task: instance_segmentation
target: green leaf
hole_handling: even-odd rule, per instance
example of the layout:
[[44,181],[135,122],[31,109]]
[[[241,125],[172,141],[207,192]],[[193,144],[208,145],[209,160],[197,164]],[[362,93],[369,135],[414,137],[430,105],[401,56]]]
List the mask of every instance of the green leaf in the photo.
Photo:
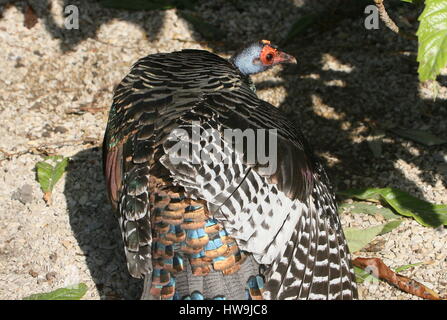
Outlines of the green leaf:
[[426,0],[424,10],[419,18],[420,24],[417,33],[419,44],[418,55],[417,60],[419,64],[418,72],[420,81],[434,80],[441,70],[447,63],[447,1],[443,0]]
[[392,221],[388,223],[364,229],[352,228],[346,228],[344,231],[346,239],[348,243],[348,246],[351,252],[355,252],[361,250],[377,236],[389,232],[398,226],[402,222],[399,220],[395,221]]
[[[382,281],[366,271],[356,266],[354,266],[354,272],[356,276],[356,282],[358,283],[362,283],[367,280],[377,279],[378,280]],[[423,262],[419,262],[419,263],[404,265],[400,267],[394,269],[395,272],[398,273],[416,266],[423,264]]]
[[201,17],[195,14],[189,14],[184,12],[180,12],[180,16],[189,22],[197,32],[201,34],[206,40],[213,41],[218,41],[225,37],[225,34],[219,29],[213,25],[209,23],[204,21]]
[[403,271],[414,267],[423,264],[423,262],[419,262],[417,263],[405,265],[399,267],[394,270],[397,273],[401,272]]
[[433,204],[423,200],[421,200],[397,189],[389,188],[368,188],[366,189],[354,189],[338,192],[338,194],[362,200],[373,201],[381,200],[389,205],[399,214],[405,216],[414,218],[419,223],[425,226],[436,227],[443,225],[447,225],[447,205],[443,205]]
[[402,137],[407,138],[425,145],[428,146],[440,145],[446,143],[447,143],[447,140],[438,137],[428,132],[420,130],[412,129],[394,128],[388,130],[393,133]]
[[51,292],[46,293],[34,294],[27,297],[23,298],[23,300],[80,300],[84,296],[88,289],[85,283],[79,283],[79,284],[63,288],[58,289]]
[[307,15],[301,16],[292,26],[287,35],[284,41],[286,42],[294,38],[306,30],[313,24],[317,21],[317,16],[313,14],[309,14]]
[[402,222],[404,220],[400,219],[398,220],[394,220],[389,222],[384,225],[382,231],[378,234],[381,235],[385,234],[387,233],[398,227]]
[[369,243],[380,233],[384,226],[379,225],[374,227],[364,229],[348,228],[345,229],[345,236],[348,243],[348,246],[351,252],[355,252],[360,250],[366,246]]
[[60,179],[65,171],[67,167],[69,159],[62,156],[49,156],[44,159],[44,161],[41,161],[36,164],[37,178],[38,181],[44,194],[44,199],[47,203],[51,203],[51,197],[52,191],[55,185]]
[[418,5],[422,5],[424,2],[424,0],[401,0],[401,1],[414,4],[418,6]]
[[352,213],[356,214],[359,213],[371,215],[376,215],[378,214],[384,217],[386,220],[395,219],[399,218],[399,216],[394,213],[391,209],[385,207],[379,208],[376,206],[372,204],[361,202],[355,202],[351,204],[344,203],[339,206],[339,210],[340,214],[344,210],[349,211],[347,212]]
[[[49,156],[44,159],[44,161],[41,161],[36,164],[37,172],[37,177],[41,187],[44,192],[51,192],[55,185],[59,180],[62,176],[68,164],[68,158],[61,156]],[[49,164],[53,163],[54,165]]]
[[337,194],[343,196],[351,198],[356,198],[361,200],[365,200],[373,202],[377,202],[381,199],[380,192],[378,192],[379,188],[368,188],[364,189],[350,189],[341,191],[337,191]]
[[110,8],[120,9],[135,10],[165,10],[174,8],[185,9],[192,9],[197,1],[198,0],[125,0],[127,1],[119,0],[99,0],[100,4],[105,7]]

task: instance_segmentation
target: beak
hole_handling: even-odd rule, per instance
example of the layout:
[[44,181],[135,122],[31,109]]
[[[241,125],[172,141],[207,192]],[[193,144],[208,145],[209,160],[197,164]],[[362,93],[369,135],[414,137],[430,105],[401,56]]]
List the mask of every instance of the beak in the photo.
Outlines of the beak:
[[297,64],[297,62],[296,58],[284,52],[279,52],[279,54],[275,59],[274,64],[283,63]]

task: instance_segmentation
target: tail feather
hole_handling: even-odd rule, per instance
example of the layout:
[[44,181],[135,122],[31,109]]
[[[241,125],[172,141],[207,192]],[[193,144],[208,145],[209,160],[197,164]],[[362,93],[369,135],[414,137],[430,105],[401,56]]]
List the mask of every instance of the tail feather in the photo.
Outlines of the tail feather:
[[[242,263],[238,272],[226,275],[219,271],[212,270],[205,276],[197,276],[193,275],[191,266],[187,258],[185,261],[185,270],[175,275],[175,284],[176,296],[181,299],[187,297],[192,296],[194,292],[199,292],[205,299],[214,299],[223,298],[235,300],[243,300],[247,299],[247,292],[246,288],[248,280],[255,275],[259,275],[259,266],[251,256],[248,256],[246,260]],[[146,275],[145,280],[143,293],[141,297],[142,300],[150,300],[159,299],[159,297],[152,295],[149,289],[152,285],[151,280],[151,275]]]
[[334,197],[332,191],[325,180],[318,176],[314,187],[314,191],[308,202],[308,211],[303,213],[291,237],[283,254],[274,261],[266,276],[266,289],[265,298],[270,299],[357,299],[357,288],[350,260],[350,256],[338,216]]
[[340,245],[335,229],[329,228],[326,224],[325,228],[328,235],[329,253],[328,257],[329,261],[328,267],[329,273],[329,279],[334,279],[329,281],[329,288],[328,295],[329,299],[339,299],[342,289],[342,284],[339,280],[343,275],[343,271],[339,264],[334,261],[341,261],[339,249]]
[[314,298],[328,299],[329,294],[329,284],[328,279],[331,276],[328,276],[329,254],[329,240],[326,229],[326,224],[321,219],[318,224],[316,235],[315,247],[315,261],[311,283],[309,291],[311,292]]

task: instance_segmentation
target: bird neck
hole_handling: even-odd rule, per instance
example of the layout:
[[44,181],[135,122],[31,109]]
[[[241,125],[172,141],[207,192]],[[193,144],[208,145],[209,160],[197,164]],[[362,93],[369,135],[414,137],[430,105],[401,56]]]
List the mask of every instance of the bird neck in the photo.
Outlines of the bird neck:
[[233,64],[242,74],[247,76],[249,75],[258,73],[266,70],[266,67],[260,64],[254,63],[255,58],[260,56],[261,48],[258,44],[254,44],[245,48],[240,51],[235,53],[230,59]]

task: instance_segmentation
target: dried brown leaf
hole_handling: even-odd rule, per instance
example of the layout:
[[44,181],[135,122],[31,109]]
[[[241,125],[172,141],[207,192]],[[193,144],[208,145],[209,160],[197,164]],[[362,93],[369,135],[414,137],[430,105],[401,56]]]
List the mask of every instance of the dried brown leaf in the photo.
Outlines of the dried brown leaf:
[[447,297],[440,297],[437,293],[418,282],[407,277],[400,275],[396,273],[384,264],[382,260],[378,258],[357,258],[353,260],[353,265],[362,269],[368,269],[373,272],[373,275],[381,280],[385,281],[394,286],[395,286],[405,292],[415,295],[424,299],[435,300],[443,300],[447,299]]

